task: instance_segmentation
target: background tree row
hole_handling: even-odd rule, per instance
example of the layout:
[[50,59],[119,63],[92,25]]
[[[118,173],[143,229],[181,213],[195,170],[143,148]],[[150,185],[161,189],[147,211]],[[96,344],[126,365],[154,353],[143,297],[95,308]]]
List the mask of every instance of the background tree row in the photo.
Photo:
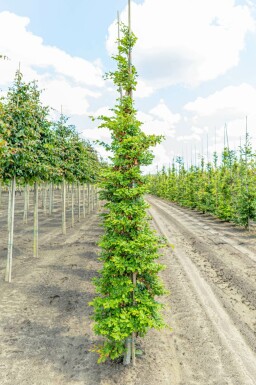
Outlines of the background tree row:
[[[54,186],[62,184],[62,232],[66,234],[67,185],[72,185],[72,226],[73,224],[74,200],[74,184],[77,184],[78,194],[79,219],[80,219],[81,195],[80,185],[91,184],[96,182],[100,164],[96,151],[88,141],[81,139],[73,126],[67,123],[67,118],[61,114],[60,119],[53,123],[49,117],[50,108],[43,105],[40,99],[40,92],[35,82],[24,83],[20,70],[16,72],[13,86],[9,90],[5,98],[0,100],[0,196],[3,187],[7,187],[9,191],[8,224],[8,253],[7,258],[6,281],[11,281],[13,239],[14,224],[15,194],[18,185],[24,192],[24,222],[27,218],[29,192],[33,185],[34,195],[34,256],[38,257],[38,192],[44,190],[45,201],[47,197],[47,190],[51,191],[49,195],[51,209],[53,201]],[[88,195],[91,190],[88,185]]]
[[154,175],[149,175],[148,178],[151,193],[158,196],[192,209],[196,209],[204,213],[210,213],[224,220],[233,222],[248,228],[251,220],[256,220],[256,155],[252,150],[248,135],[247,133],[245,145],[241,146],[238,154],[226,147],[222,153],[220,160],[215,152],[212,162],[206,163],[202,157],[200,166],[193,166],[186,168],[182,158],[177,158],[169,169],[164,168]]

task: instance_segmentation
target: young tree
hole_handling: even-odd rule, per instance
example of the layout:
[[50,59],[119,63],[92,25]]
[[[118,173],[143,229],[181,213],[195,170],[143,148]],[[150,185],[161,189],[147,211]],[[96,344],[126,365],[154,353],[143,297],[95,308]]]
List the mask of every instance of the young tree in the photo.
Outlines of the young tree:
[[153,157],[150,148],[161,141],[161,137],[153,135],[146,135],[141,129],[142,123],[137,120],[132,93],[136,86],[136,71],[130,60],[132,48],[136,42],[136,38],[129,28],[122,26],[122,37],[119,41],[118,53],[114,58],[117,63],[117,71],[108,73],[108,78],[112,79],[118,90],[122,89],[121,97],[117,101],[113,117],[100,117],[102,121],[101,127],[107,127],[111,132],[112,144],[105,147],[112,152],[111,165],[104,173],[101,185],[101,198],[107,202],[105,206],[107,212],[103,213],[105,233],[100,242],[101,250],[100,258],[104,263],[100,276],[95,282],[98,295],[91,303],[94,307],[95,333],[106,337],[105,344],[98,349],[100,363],[108,358],[113,359],[124,355],[124,364],[129,364],[131,359],[135,364],[135,339],[138,334],[143,336],[152,328],[161,329],[164,325],[160,311],[162,306],[155,297],[164,294],[164,288],[158,277],[158,272],[164,267],[154,261],[159,257],[159,239],[151,229],[146,211],[148,206],[144,200],[143,195],[147,192],[146,179],[141,172],[141,166],[151,164]]

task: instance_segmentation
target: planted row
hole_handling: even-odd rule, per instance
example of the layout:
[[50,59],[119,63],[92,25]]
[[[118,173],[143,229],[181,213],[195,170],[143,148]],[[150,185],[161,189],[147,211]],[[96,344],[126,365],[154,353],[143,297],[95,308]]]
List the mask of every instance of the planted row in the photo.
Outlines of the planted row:
[[8,91],[7,96],[0,101],[0,184],[9,187],[9,207],[8,230],[9,228],[6,280],[11,282],[15,197],[16,185],[24,186],[25,195],[29,185],[34,185],[34,256],[38,256],[38,192],[39,184],[45,183],[62,185],[62,223],[63,233],[66,234],[66,190],[67,184],[78,183],[82,184],[95,183],[101,165],[95,151],[89,142],[80,138],[74,126],[67,123],[67,119],[62,113],[58,122],[52,122],[49,116],[50,108],[43,105],[40,99],[40,92],[35,82],[24,83],[21,72],[17,71],[13,85]]
[[251,220],[256,221],[256,155],[253,151],[250,142],[247,134],[245,146],[241,146],[238,154],[226,147],[223,152],[220,160],[215,152],[213,162],[206,163],[203,157],[200,166],[192,166],[186,169],[182,158],[178,158],[169,169],[164,168],[156,174],[148,177],[151,193],[160,197],[168,199],[185,207],[198,210],[204,213],[210,213],[224,220],[233,222],[248,228]]

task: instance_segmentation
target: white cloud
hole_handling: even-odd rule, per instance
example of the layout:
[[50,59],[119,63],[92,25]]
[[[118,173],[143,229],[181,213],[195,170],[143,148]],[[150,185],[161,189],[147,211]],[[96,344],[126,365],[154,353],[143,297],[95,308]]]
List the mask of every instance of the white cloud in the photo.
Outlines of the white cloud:
[[150,113],[151,114],[155,116],[161,120],[166,122],[170,124],[172,126],[180,121],[181,118],[179,114],[174,114],[168,107],[165,103],[163,99],[161,99],[159,103],[159,104],[149,111]]
[[138,98],[143,98],[148,97],[153,94],[154,91],[152,87],[144,81],[142,79],[138,79],[137,85],[136,87],[136,91],[134,92],[134,96]]
[[52,107],[60,109],[60,105],[63,105],[66,114],[85,114],[89,106],[88,97],[92,97],[96,98],[100,96],[99,90],[104,86],[104,82],[102,78],[102,65],[100,61],[91,62],[81,58],[72,56],[60,49],[56,47],[44,44],[43,39],[35,35],[28,30],[30,20],[26,17],[22,17],[6,11],[0,13],[0,52],[8,56],[10,61],[0,61],[0,86],[5,87],[12,82],[19,63],[21,64],[21,70],[26,81],[37,79],[40,88],[44,88],[43,100]]
[[[145,83],[156,89],[179,83],[190,85],[196,85],[215,78],[225,73],[239,63],[239,56],[244,47],[246,34],[251,31],[255,31],[255,21],[252,16],[252,12],[249,5],[237,5],[234,0],[178,0],[145,0],[143,4],[132,4],[132,28],[139,39],[134,51],[134,61]],[[107,41],[107,48],[110,53],[114,52],[117,32],[116,21],[109,28],[109,35]],[[127,8],[121,15],[121,20],[127,21]]]
[[41,95],[41,99],[43,103],[48,104],[53,108],[60,111],[62,105],[63,114],[67,115],[74,114],[78,115],[82,115],[86,114],[89,104],[87,98],[88,96],[95,97],[101,96],[99,92],[92,91],[84,87],[73,85],[63,76],[54,76],[54,78],[51,76],[42,76],[40,79],[39,84],[44,90]]
[[198,135],[203,134],[205,130],[203,128],[199,127],[192,126],[191,130],[193,133]]
[[253,145],[256,146],[256,136],[255,132],[256,122],[256,112],[255,108],[256,102],[256,87],[244,83],[237,86],[232,86],[226,87],[206,97],[200,97],[193,101],[188,103],[184,106],[184,110],[192,114],[192,116],[187,116],[187,123],[191,122],[192,126],[191,130],[191,134],[184,134],[177,138],[178,141],[192,142],[197,141],[200,137],[201,142],[206,142],[206,133],[208,133],[209,152],[210,156],[215,149],[219,153],[223,150],[224,142],[227,146],[227,137],[224,141],[224,127],[227,126],[228,141],[231,149],[238,149],[240,143],[244,143],[246,127],[246,116],[247,118],[247,128]]
[[162,144],[158,144],[157,146],[152,149],[153,154],[155,158],[153,164],[150,165],[142,168],[143,173],[147,174],[150,173],[156,173],[157,169],[160,170],[163,166],[168,167],[174,155],[173,151],[167,151],[164,145]]
[[82,134],[82,138],[83,137],[90,140],[102,140],[108,142],[110,141],[111,135],[110,131],[106,128],[100,128],[94,127],[96,128],[85,129]]
[[90,115],[96,118],[100,116],[105,116],[109,117],[113,116],[113,112],[110,108],[109,106],[103,106],[97,109],[97,110],[90,113],[89,115]]
[[201,141],[201,138],[199,134],[193,133],[192,134],[179,136],[177,137],[177,141],[186,143],[192,141]]
[[141,128],[144,132],[149,135],[153,134],[158,135],[162,135],[165,137],[174,137],[175,133],[175,131],[172,124],[165,120],[155,119],[152,115],[142,112],[139,111],[137,115],[139,122],[140,120],[143,124]]
[[195,141],[197,142],[201,142],[206,132],[208,132],[208,127],[202,127],[192,126],[190,130],[192,132],[189,134],[185,135],[181,135],[177,137],[177,141],[186,143]]
[[256,103],[256,88],[251,85],[244,83],[238,86],[229,86],[206,97],[198,97],[195,101],[187,103],[184,107],[186,111],[190,111],[201,117],[209,117],[213,116],[217,114],[221,115],[226,116],[226,120],[227,119],[244,116],[253,112],[254,112]]

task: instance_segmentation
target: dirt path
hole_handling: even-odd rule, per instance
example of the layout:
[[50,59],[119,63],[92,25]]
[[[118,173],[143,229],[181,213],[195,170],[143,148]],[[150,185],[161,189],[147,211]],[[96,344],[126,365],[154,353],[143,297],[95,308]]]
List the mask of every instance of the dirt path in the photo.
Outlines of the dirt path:
[[[16,209],[13,281],[10,285],[3,281],[6,253],[6,204],[5,200],[0,213],[0,385],[214,385],[256,385],[255,336],[255,253],[255,237],[228,225],[219,223],[209,218],[177,208],[161,200],[149,197],[154,224],[175,246],[174,252],[169,248],[164,249],[162,261],[168,267],[161,275],[172,295],[164,297],[166,321],[172,326],[173,332],[167,329],[162,332],[151,331],[140,343],[145,353],[137,362],[136,368],[126,368],[116,363],[97,364],[97,355],[90,350],[100,341],[92,332],[92,309],[87,304],[95,295],[92,281],[101,265],[97,260],[97,242],[101,233],[99,216],[95,213],[88,215],[72,229],[68,225],[66,238],[61,233],[61,217],[57,202],[53,217],[45,217],[41,211],[39,217],[40,250],[38,259],[32,258],[32,213],[26,226],[22,221],[23,198],[18,196]],[[70,211],[66,217],[70,223]],[[233,245],[225,241],[225,237],[230,241]],[[233,248],[238,245],[244,249]]]
[[[148,200],[151,205],[150,212],[159,231],[175,246],[174,253],[167,260],[167,270],[164,275],[169,281],[172,293],[172,302],[173,326],[177,348],[176,353],[182,363],[181,378],[182,384],[232,384],[247,385],[256,383],[256,296],[255,263],[252,252],[255,247],[255,239],[245,232],[241,230],[237,236],[238,229],[208,217],[182,209],[160,199],[149,197]],[[243,249],[238,248],[243,238]],[[250,238],[246,245],[246,237]]]
[[32,255],[33,224],[33,216],[30,211],[28,225],[22,223],[22,197],[17,196],[14,245],[13,280],[11,284],[4,282],[7,237],[6,214],[7,195],[1,208],[0,257],[0,385],[145,385],[162,384],[166,385],[170,383],[170,370],[173,378],[178,378],[177,365],[171,332],[167,330],[162,334],[153,330],[141,344],[146,353],[138,362],[137,367],[131,370],[118,364],[97,364],[97,355],[90,350],[100,341],[92,332],[92,308],[87,304],[95,295],[92,280],[101,266],[97,259],[97,243],[101,232],[100,219],[97,213],[90,214],[72,229],[69,225],[71,221],[69,209],[67,217],[68,222],[66,238],[61,233],[61,216],[59,210],[60,202],[57,202],[53,218],[45,217],[41,209],[39,215],[39,259],[34,259]]

